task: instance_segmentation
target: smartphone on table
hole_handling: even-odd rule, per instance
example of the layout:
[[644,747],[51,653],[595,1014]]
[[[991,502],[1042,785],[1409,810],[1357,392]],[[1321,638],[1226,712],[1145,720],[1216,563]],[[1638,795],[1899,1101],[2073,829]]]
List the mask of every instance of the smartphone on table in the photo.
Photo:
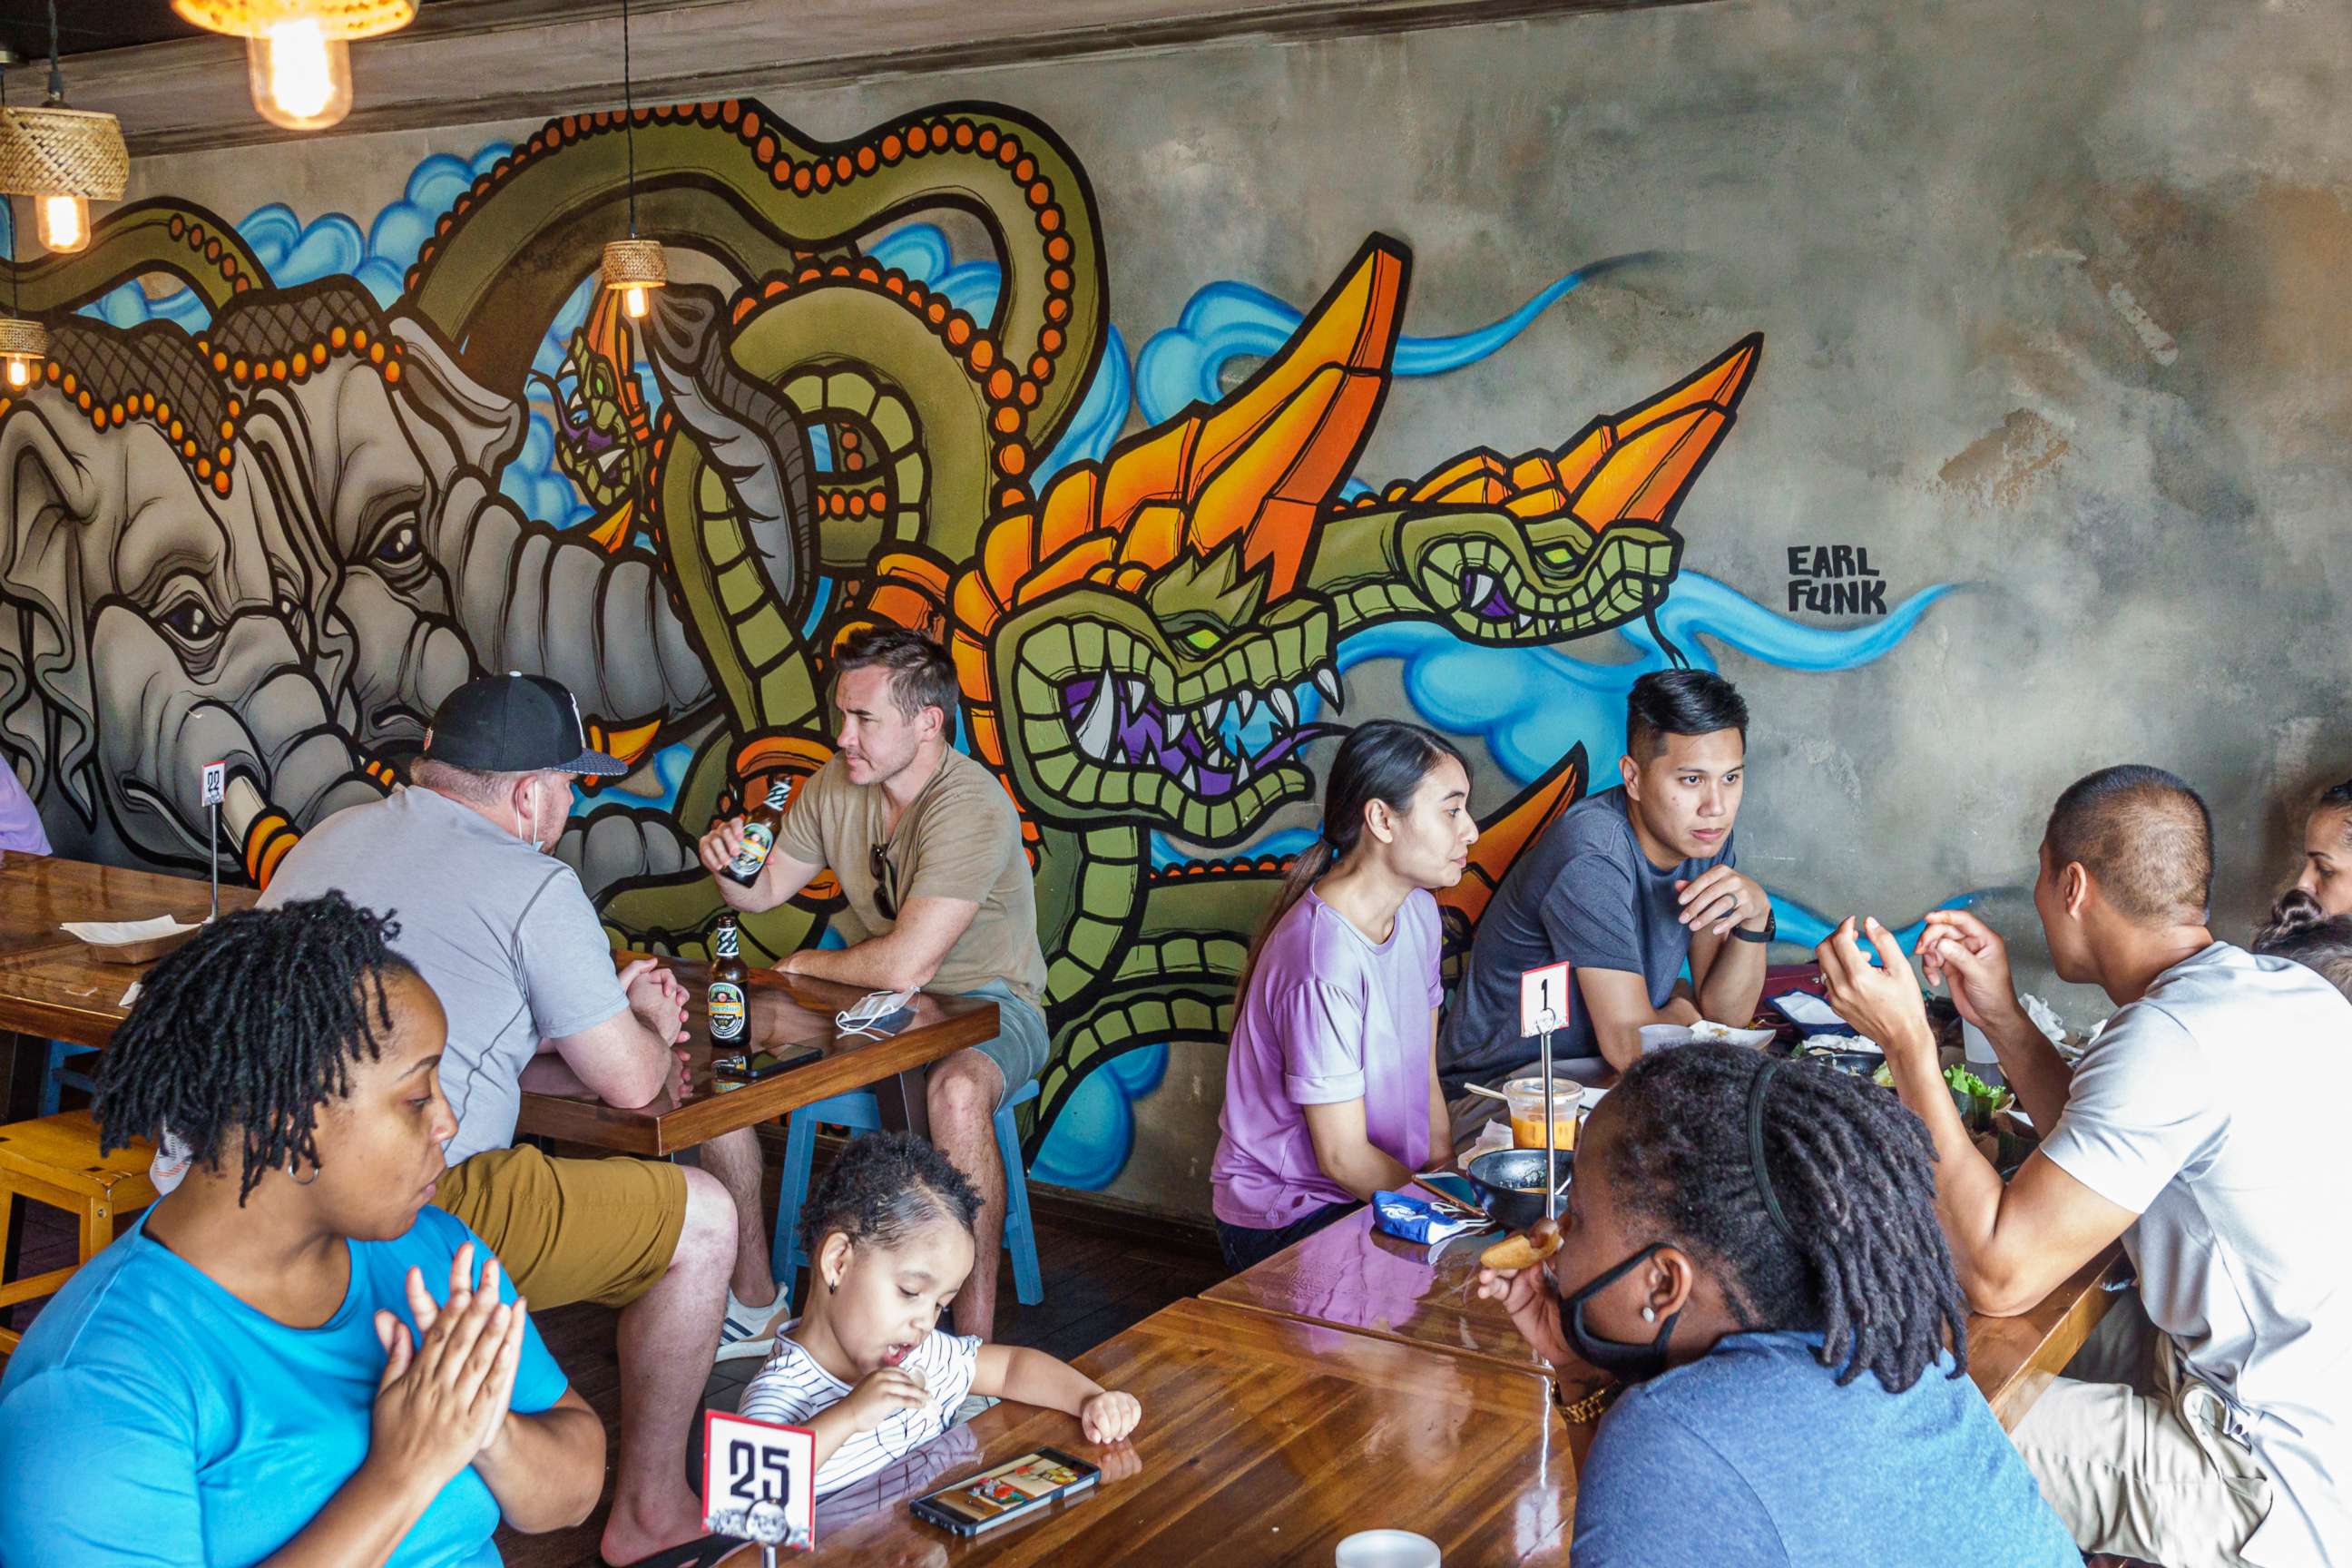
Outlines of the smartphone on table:
[[1093,1488],[1101,1474],[1098,1467],[1054,1448],[1043,1448],[981,1474],[913,1500],[908,1508],[918,1517],[965,1537],[976,1536],[1046,1508],[1053,1501]]
[[769,1078],[788,1069],[817,1059],[824,1054],[816,1046],[802,1045],[720,1054],[711,1058],[713,1077],[724,1082],[747,1083]]

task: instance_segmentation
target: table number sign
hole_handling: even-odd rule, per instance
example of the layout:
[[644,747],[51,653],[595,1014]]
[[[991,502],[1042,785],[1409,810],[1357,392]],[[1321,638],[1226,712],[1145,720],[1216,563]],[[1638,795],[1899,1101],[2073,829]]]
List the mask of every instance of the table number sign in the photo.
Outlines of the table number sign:
[[1570,964],[1565,961],[1523,972],[1521,988],[1521,1033],[1523,1037],[1538,1036],[1565,1028],[1569,1020]]
[[706,1411],[703,1497],[704,1523],[710,1532],[759,1542],[765,1564],[773,1565],[779,1545],[802,1552],[814,1549],[814,1439],[812,1431],[746,1418],[719,1410]]

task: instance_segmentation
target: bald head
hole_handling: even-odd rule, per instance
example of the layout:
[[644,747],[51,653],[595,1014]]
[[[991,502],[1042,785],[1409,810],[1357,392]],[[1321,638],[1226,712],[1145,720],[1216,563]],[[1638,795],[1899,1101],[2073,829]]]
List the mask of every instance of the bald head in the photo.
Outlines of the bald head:
[[2167,771],[2143,765],[2122,765],[2101,770],[2078,781],[2063,793],[2051,813],[2044,837],[2053,873],[2079,862],[2109,906],[2133,924],[2153,926],[2203,922],[2207,916],[2213,869],[2211,820],[2204,802],[2189,785]]

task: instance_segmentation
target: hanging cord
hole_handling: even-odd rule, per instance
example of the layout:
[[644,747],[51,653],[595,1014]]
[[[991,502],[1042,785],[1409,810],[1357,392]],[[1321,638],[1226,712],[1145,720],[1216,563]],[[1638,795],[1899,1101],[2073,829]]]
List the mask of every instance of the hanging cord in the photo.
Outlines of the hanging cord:
[[[625,138],[627,158],[627,198],[629,234],[634,240],[637,234],[635,182],[634,135],[634,108],[630,44],[630,17],[629,0],[623,0],[621,5],[624,33]],[[54,0],[51,0],[52,25],[54,28]]]
[[48,0],[47,14],[50,44],[47,85],[47,97],[50,103],[63,103],[64,93],[59,58],[58,26],[56,0]]

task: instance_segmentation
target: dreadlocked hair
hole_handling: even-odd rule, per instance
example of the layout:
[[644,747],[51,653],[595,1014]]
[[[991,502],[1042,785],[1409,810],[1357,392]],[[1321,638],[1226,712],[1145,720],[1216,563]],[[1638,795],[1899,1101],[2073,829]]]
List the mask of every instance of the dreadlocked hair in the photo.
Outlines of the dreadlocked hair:
[[1769,1058],[1738,1047],[1696,1043],[1641,1058],[1608,1096],[1619,1126],[1610,1176],[1619,1200],[1683,1246],[1720,1265],[1727,1296],[1743,1329],[1823,1332],[1820,1361],[1847,1384],[1866,1368],[1892,1393],[1909,1388],[1950,1341],[1957,1377],[1967,1366],[1966,1305],[1935,1207],[1934,1147],[1923,1123],[1887,1091],[1816,1063],[1781,1062],[1764,1094],[1761,1126],[1765,1167],[1794,1242],[1772,1220],[1753,1165],[1748,1127],[1751,1089]]
[[855,1245],[892,1248],[927,1225],[941,1220],[971,1231],[981,1205],[981,1195],[969,1178],[943,1153],[929,1142],[904,1132],[879,1132],[858,1137],[843,1150],[803,1207],[797,1227],[803,1254],[814,1260],[825,1237],[838,1230]]
[[398,925],[331,892],[319,899],[229,915],[160,961],[142,983],[140,998],[100,1060],[93,1105],[105,1152],[169,1131],[190,1147],[195,1161],[217,1173],[232,1136],[242,1138],[240,1206],[266,1173],[299,1161],[316,1165],[315,1122],[320,1103],[347,1096],[352,1060],[379,1058],[393,1028],[385,977],[417,973],[388,947]]

